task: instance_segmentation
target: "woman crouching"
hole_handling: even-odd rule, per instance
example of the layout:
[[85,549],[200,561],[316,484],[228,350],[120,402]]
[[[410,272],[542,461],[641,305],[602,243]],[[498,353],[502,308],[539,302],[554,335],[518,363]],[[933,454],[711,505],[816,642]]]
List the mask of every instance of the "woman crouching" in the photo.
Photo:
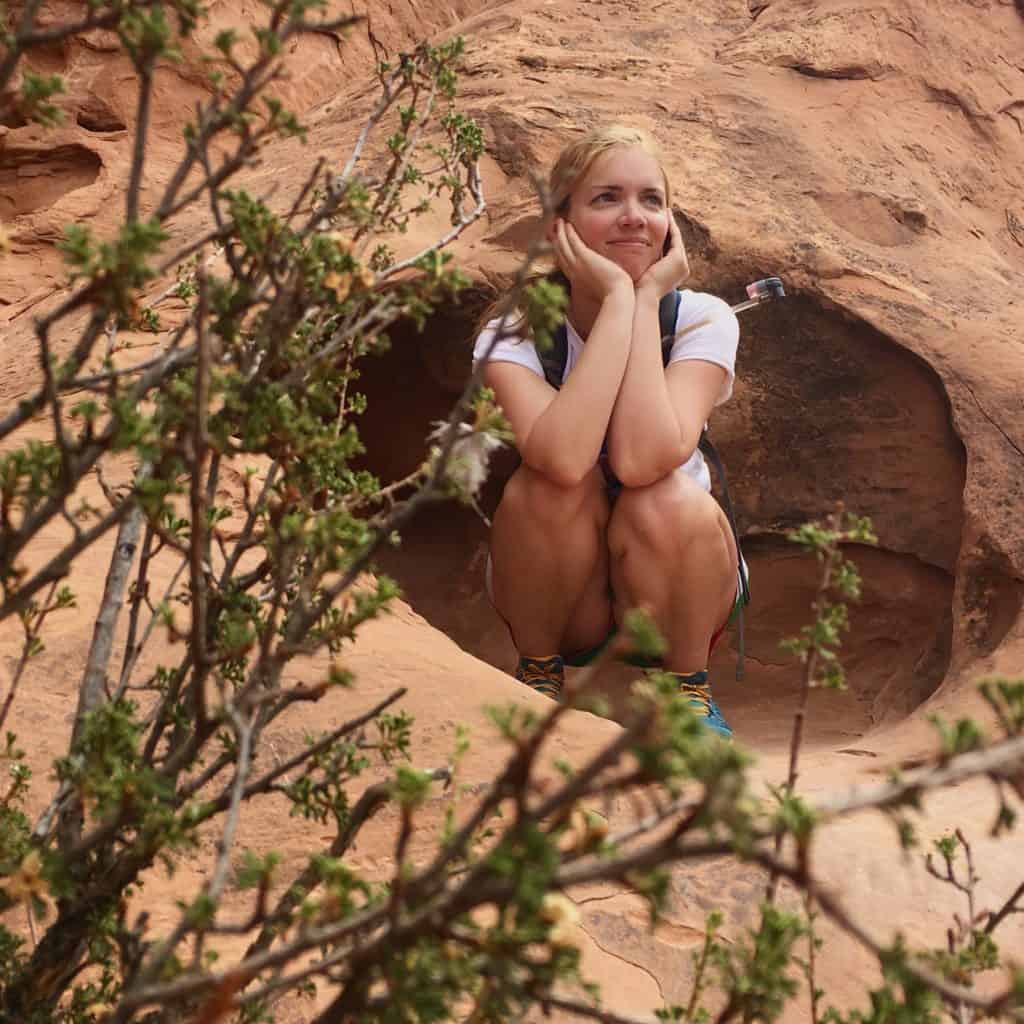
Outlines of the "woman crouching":
[[[493,522],[488,572],[491,600],[510,628],[519,656],[517,679],[556,700],[563,687],[565,664],[582,664],[607,642],[627,608],[646,607],[668,644],[663,667],[677,677],[680,696],[711,730],[728,737],[732,733],[712,697],[707,668],[711,649],[741,600],[737,548],[726,516],[710,493],[710,475],[697,445],[711,410],[731,396],[738,337],[737,317],[720,298],[681,290],[667,365],[663,360],[658,304],[689,276],[686,251],[671,211],[668,179],[652,139],[642,131],[619,126],[591,133],[563,150],[550,173],[549,188],[555,213],[545,229],[569,295],[566,323],[567,353],[558,388],[548,382],[540,356],[529,337],[504,337],[494,348],[483,376],[510,421],[522,463],[507,483]],[[476,359],[489,349],[499,322],[491,321],[476,340]]]

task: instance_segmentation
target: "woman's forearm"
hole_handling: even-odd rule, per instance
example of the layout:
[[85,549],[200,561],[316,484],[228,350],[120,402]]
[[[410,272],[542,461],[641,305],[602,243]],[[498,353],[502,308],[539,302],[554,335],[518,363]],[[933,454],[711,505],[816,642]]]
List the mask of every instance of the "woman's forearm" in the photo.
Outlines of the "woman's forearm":
[[603,302],[577,364],[557,395],[535,422],[520,451],[525,462],[556,482],[572,485],[583,479],[596,463],[606,436],[616,399],[621,387],[629,356],[636,300],[632,285],[611,291]]
[[667,388],[662,357],[657,295],[638,289],[633,319],[632,342],[620,390],[611,415],[608,439],[610,464],[613,471],[624,484],[635,487],[655,482],[687,459],[692,452],[697,438],[685,438]]

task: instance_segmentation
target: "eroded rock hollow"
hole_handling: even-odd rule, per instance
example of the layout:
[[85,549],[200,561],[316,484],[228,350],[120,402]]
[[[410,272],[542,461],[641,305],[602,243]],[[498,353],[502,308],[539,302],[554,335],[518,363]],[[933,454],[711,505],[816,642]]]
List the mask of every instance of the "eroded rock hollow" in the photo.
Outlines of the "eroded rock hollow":
[[[936,374],[922,360],[876,330],[810,296],[797,294],[744,315],[739,375],[733,400],[716,414],[711,429],[725,461],[756,597],[747,617],[747,683],[727,686],[731,706],[779,707],[779,727],[788,716],[788,701],[776,699],[793,684],[795,664],[778,650],[778,639],[795,634],[807,619],[817,582],[817,565],[785,538],[787,529],[824,514],[840,501],[874,520],[880,546],[849,552],[865,579],[864,597],[855,611],[845,657],[860,713],[850,731],[910,712],[934,692],[946,674],[951,655],[955,569],[962,531],[965,451],[952,425],[948,398]],[[406,324],[393,331],[391,351],[365,363],[361,383],[370,401],[361,429],[371,456],[366,466],[388,480],[412,471],[425,454],[425,440],[433,421],[443,418],[468,377],[472,339],[483,302],[476,291],[465,303],[431,319],[422,334]],[[405,533],[401,548],[383,557],[383,565],[398,578],[414,608],[470,652],[507,670],[515,659],[506,631],[483,592],[488,529],[476,510],[446,505],[427,510]],[[480,510],[489,516],[516,461],[512,452],[499,456]],[[720,288],[724,298],[743,293],[738,281]],[[728,677],[731,654],[721,653],[717,665]]]

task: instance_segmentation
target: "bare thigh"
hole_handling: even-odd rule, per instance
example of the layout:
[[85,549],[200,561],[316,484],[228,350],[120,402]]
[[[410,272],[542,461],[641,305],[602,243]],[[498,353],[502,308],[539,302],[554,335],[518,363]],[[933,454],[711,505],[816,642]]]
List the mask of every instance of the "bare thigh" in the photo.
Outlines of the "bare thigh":
[[586,651],[603,644],[615,624],[610,576],[610,560],[605,537],[600,548],[600,556],[582,596],[572,612],[560,645],[560,653],[567,655]]
[[[512,479],[495,515],[486,573],[487,592],[493,606],[515,635],[512,622],[517,618],[515,600],[507,594],[507,587],[494,586],[501,567],[517,581],[525,534],[520,524],[539,516],[532,528],[541,527],[549,537],[568,536],[574,522],[588,521],[592,530],[597,523],[598,536],[593,563],[587,566],[576,566],[586,574],[586,582],[580,595],[565,617],[566,624],[558,645],[559,652],[569,654],[595,646],[604,640],[613,622],[609,575],[609,554],[607,546],[607,524],[610,513],[610,506],[603,476],[596,466],[573,500],[554,494],[555,504],[538,512],[538,501],[547,505],[548,489],[534,478],[529,489],[523,490],[522,481]],[[535,590],[547,586],[557,589],[557,577],[551,577],[546,581],[543,573],[534,566],[528,588]],[[503,589],[505,602],[513,599],[513,607],[502,607]],[[558,572],[558,565],[551,565],[552,571]],[[560,550],[569,550],[573,545],[567,545]]]
[[[684,540],[691,523],[700,530],[716,529],[728,552],[728,578],[722,578],[723,593],[720,610],[714,621],[725,624],[733,613],[738,583],[738,551],[727,516],[714,497],[689,478],[676,472],[645,489],[645,498],[654,500],[660,513],[652,526],[666,542],[664,572],[676,574],[679,583],[685,586],[686,567],[672,560],[671,552],[675,540]],[[613,559],[609,569],[614,594],[614,621],[619,625],[630,608],[627,588],[619,566]],[[672,537],[668,536],[668,530],[679,531]],[[706,531],[698,536],[708,537]]]

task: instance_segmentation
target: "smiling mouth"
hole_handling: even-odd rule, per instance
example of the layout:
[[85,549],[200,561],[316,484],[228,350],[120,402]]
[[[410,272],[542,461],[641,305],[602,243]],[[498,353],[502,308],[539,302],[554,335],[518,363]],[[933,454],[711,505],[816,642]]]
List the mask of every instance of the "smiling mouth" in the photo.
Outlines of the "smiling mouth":
[[620,247],[635,248],[644,248],[649,247],[649,243],[642,239],[631,239],[629,240],[622,240],[612,241],[607,244]]

